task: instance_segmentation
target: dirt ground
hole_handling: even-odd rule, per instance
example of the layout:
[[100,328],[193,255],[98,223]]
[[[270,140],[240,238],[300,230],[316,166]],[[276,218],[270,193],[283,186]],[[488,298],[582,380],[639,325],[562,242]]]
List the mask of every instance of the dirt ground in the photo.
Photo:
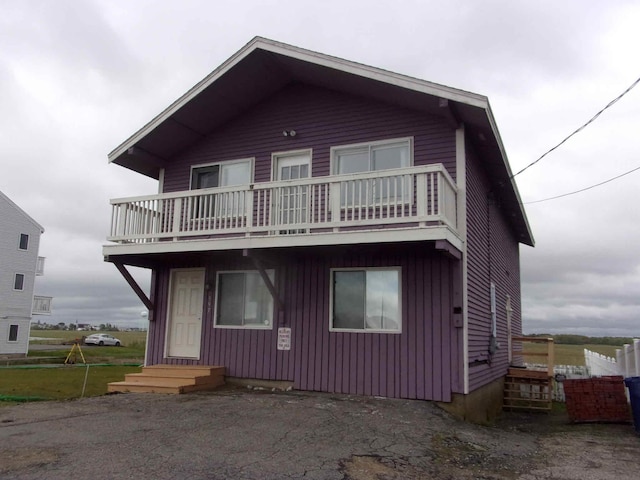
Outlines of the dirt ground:
[[459,421],[429,402],[397,400],[302,392],[277,392],[227,388],[214,393],[173,396],[138,394],[111,395],[66,402],[44,402],[0,407],[0,478],[23,480],[67,478],[118,479],[300,479],[379,480],[408,479],[566,480],[639,479],[640,440],[630,425],[571,425],[564,414],[506,414],[493,426],[478,426]]

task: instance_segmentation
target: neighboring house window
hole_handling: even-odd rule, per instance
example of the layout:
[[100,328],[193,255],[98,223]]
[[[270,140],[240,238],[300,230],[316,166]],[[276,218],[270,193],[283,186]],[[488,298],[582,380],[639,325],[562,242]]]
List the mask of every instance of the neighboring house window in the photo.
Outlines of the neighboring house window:
[[[332,168],[333,174],[339,175],[370,172],[410,167],[413,163],[412,138],[404,138],[370,143],[335,147],[331,148]],[[343,182],[341,189],[342,206],[359,205],[383,202],[406,202],[410,201],[411,183],[408,178],[399,176],[392,176],[379,179],[366,179]]]
[[[255,271],[232,272],[219,272],[217,279],[216,314],[216,326],[234,328],[265,328],[272,329],[274,304],[272,297],[259,272]],[[274,275],[274,270],[268,270],[267,274],[273,283]]]
[[18,338],[18,334],[19,326],[17,325],[10,325],[9,328],[9,334],[8,341],[11,342],[17,342]]
[[331,275],[332,306],[331,313],[331,330],[383,332],[401,333],[401,292],[400,288],[401,268],[397,268],[340,269],[332,270]]
[[29,235],[27,234],[20,234],[19,249],[22,250],[26,250],[28,249],[29,239]]
[[24,274],[17,273],[15,274],[14,283],[14,290],[23,290],[24,288],[24,278],[25,278]]

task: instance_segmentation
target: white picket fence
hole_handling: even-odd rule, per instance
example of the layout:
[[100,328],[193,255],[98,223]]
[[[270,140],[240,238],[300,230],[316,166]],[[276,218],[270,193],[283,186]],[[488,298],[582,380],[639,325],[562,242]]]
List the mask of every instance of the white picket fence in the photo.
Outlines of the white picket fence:
[[586,349],[584,351],[586,364],[589,369],[591,376],[597,376],[620,375],[626,378],[636,376],[640,376],[640,339],[634,339],[632,344],[625,344],[622,349],[616,349],[616,358],[609,357]]

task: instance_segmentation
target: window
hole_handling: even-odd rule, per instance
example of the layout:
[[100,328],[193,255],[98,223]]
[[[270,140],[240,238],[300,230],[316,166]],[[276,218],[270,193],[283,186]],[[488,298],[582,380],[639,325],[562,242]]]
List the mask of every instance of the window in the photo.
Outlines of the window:
[[387,332],[401,333],[400,268],[385,268],[383,269],[349,269],[333,270],[331,274],[332,306],[331,330]]
[[[247,159],[203,166],[192,167],[191,174],[191,190],[251,184],[252,159]],[[227,192],[223,193],[215,193],[189,198],[189,208],[192,219],[215,218],[243,215],[245,214],[245,197],[244,192]]]
[[19,247],[20,250],[26,250],[28,249],[29,239],[29,235],[27,234],[20,234]]
[[[333,173],[338,175],[379,171],[408,167],[412,165],[412,138],[406,138],[331,148]],[[391,176],[378,179],[363,179],[343,182],[341,188],[341,206],[366,204],[381,202],[409,202],[411,193],[411,183],[408,178],[399,176]]]
[[[219,272],[217,280],[216,315],[216,326],[234,328],[262,328],[271,329],[273,321],[273,299],[259,272],[255,271],[247,271],[243,272]],[[274,270],[268,270],[267,274],[273,283],[274,275]]]
[[24,274],[17,273],[15,274],[14,283],[14,290],[23,290],[24,288],[24,278],[25,278]]
[[10,325],[9,328],[9,334],[8,341],[11,342],[17,342],[18,338],[18,334],[19,326],[17,325]]
[[252,159],[232,161],[229,162],[200,166],[192,167],[191,174],[191,190],[229,186],[247,184],[251,183],[251,171]]

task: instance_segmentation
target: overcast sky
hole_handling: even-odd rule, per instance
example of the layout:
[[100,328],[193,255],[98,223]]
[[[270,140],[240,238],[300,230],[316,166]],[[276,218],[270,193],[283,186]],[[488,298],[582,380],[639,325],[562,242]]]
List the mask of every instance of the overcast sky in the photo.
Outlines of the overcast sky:
[[[514,172],[526,166],[573,131],[640,77],[640,6],[639,2],[582,0],[568,1],[363,1],[281,2],[273,0],[232,2],[194,1],[0,0],[0,189],[45,227],[39,255],[47,257],[45,275],[36,280],[36,294],[54,296],[52,322],[140,323],[143,307],[114,266],[103,262],[101,253],[110,220],[109,199],[157,192],[157,183],[116,165],[107,165],[107,154],[256,35],[488,96]],[[535,249],[521,246],[524,331],[640,336],[640,171],[588,192],[525,206],[537,243]],[[525,203],[585,188],[640,166],[640,85],[583,131],[516,179]],[[147,286],[148,273],[136,275]]]

